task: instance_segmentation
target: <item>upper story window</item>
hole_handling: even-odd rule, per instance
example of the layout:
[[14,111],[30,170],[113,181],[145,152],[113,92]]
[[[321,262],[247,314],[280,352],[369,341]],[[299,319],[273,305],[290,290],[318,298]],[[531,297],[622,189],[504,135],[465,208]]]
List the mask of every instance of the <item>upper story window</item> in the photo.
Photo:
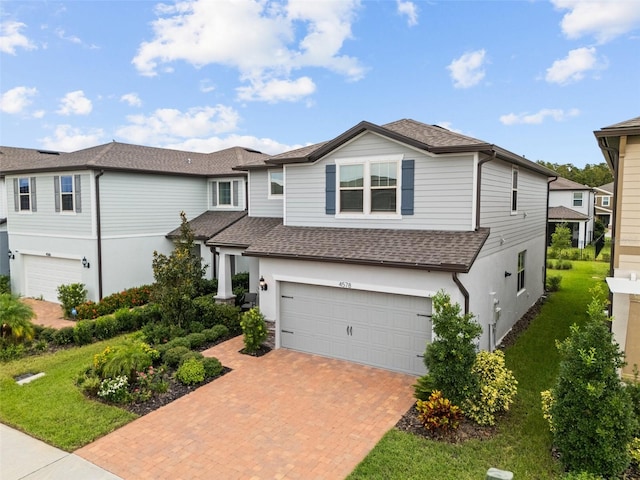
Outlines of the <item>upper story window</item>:
[[573,195],[573,206],[576,207],[582,207],[583,205],[583,193],[579,192],[574,192]]
[[519,292],[525,288],[525,270],[526,250],[518,253],[518,260],[517,283],[517,291]]
[[62,175],[60,176],[54,176],[55,211],[58,212],[77,213],[81,212],[81,175]]
[[284,172],[281,170],[274,170],[269,172],[269,188],[268,197],[278,197],[284,195]]
[[354,213],[371,214],[384,213],[399,214],[400,194],[398,184],[400,161],[368,161],[360,163],[338,163],[339,194],[338,199],[338,213]]
[[512,169],[512,184],[511,193],[511,212],[516,213],[518,209],[518,170],[515,166]]
[[22,177],[13,179],[14,199],[14,210],[17,212],[36,212],[36,177]]
[[239,207],[240,181],[236,180],[232,181],[217,181],[211,182],[211,194],[212,206],[217,207]]
[[603,207],[609,207],[610,205],[610,196],[604,196],[602,197],[601,198],[601,203]]

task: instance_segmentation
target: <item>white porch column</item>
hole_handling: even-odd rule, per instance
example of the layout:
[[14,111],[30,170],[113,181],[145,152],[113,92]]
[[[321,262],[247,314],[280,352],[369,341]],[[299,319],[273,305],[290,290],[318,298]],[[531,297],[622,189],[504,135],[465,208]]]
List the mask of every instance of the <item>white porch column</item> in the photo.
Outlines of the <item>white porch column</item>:
[[259,260],[256,258],[248,258],[249,262],[249,291],[253,293],[259,293]]
[[230,255],[221,250],[219,256],[218,287],[217,293],[215,297],[216,303],[232,303],[236,300],[233,294],[231,268]]

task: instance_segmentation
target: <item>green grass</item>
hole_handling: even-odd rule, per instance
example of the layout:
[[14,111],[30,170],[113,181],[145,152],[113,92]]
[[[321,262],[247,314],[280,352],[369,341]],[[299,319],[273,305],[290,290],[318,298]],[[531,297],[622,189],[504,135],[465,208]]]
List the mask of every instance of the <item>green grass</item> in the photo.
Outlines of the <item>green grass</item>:
[[[64,450],[72,451],[108,433],[138,417],[125,410],[87,399],[75,385],[75,379],[85,368],[91,365],[94,354],[101,352],[108,345],[119,345],[127,337],[121,336],[109,340],[82,347],[59,351],[55,353],[25,358],[2,364],[0,370],[0,421]],[[14,377],[25,373],[38,373],[44,372],[45,376],[25,385],[20,386],[15,382]]]
[[593,284],[604,280],[609,265],[602,262],[575,262],[572,270],[552,273],[563,276],[560,290],[552,295],[543,307],[541,313],[514,345],[505,352],[507,363],[519,382],[516,400],[510,411],[498,424],[498,433],[490,440],[473,440],[457,445],[428,440],[394,429],[388,432],[348,478],[352,480],[361,479],[415,479],[436,478],[440,480],[459,480],[485,478],[487,469],[494,467],[514,472],[514,478],[531,479],[553,479],[561,477],[562,467],[550,455],[552,439],[540,408],[540,392],[551,387],[557,373],[559,358],[555,345],[556,339],[564,339],[568,334],[570,324],[585,322],[587,306],[591,299],[589,290]]

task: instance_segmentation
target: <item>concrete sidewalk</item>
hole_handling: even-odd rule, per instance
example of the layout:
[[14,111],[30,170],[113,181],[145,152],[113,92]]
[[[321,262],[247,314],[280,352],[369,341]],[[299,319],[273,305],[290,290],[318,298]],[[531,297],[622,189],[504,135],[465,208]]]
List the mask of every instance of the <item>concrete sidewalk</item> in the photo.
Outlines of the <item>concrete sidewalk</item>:
[[0,479],[5,480],[121,480],[121,478],[76,455],[58,449],[3,424],[0,424]]

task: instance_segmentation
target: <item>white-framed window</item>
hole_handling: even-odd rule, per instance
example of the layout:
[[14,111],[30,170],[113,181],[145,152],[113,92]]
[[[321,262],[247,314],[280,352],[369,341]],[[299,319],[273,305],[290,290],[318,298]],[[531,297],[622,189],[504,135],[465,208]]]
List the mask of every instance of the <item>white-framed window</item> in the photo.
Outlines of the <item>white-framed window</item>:
[[525,270],[526,254],[526,250],[518,253],[518,258],[517,281],[517,292],[519,292],[525,288]]
[[30,180],[27,176],[26,178],[19,178],[18,181],[19,211],[31,211],[31,195]]
[[574,192],[573,195],[573,206],[576,207],[582,207],[583,205],[583,193],[581,192]]
[[268,176],[269,182],[268,189],[268,197],[282,197],[284,193],[284,172],[281,170],[270,170]]
[[512,176],[511,199],[511,213],[517,213],[518,209],[518,169],[514,166],[512,169]]
[[78,174],[74,175],[66,175],[54,176],[54,195],[55,211],[61,213],[81,213],[82,209],[81,200],[81,175]]
[[604,196],[602,197],[601,198],[601,202],[603,207],[609,207],[610,205],[610,196]]
[[382,214],[400,215],[400,174],[401,158],[380,157],[369,159],[345,159],[336,161],[337,169],[337,213],[341,214],[384,215]]
[[240,193],[240,180],[221,180],[211,182],[211,205],[214,207],[238,207],[240,203],[239,201]]
[[74,212],[74,177],[71,175],[64,175],[59,177],[60,185],[60,203],[62,212]]

